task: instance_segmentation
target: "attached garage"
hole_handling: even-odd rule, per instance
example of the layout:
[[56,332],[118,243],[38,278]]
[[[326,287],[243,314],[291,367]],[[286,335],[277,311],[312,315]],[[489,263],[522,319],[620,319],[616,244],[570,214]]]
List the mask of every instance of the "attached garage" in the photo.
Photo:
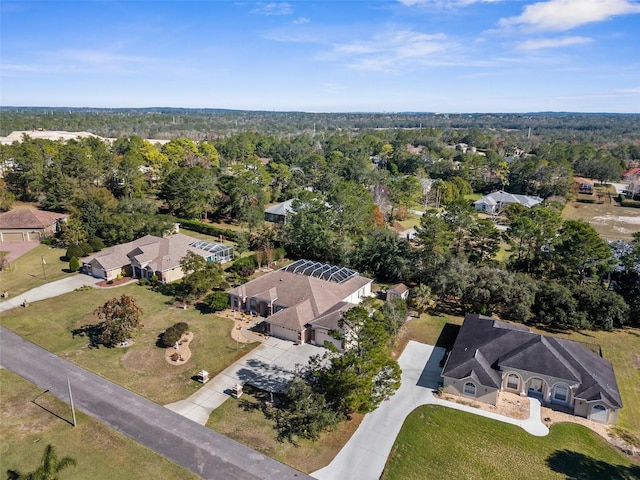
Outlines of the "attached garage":
[[608,423],[608,409],[604,405],[600,404],[594,404],[591,409],[591,413],[589,417],[590,420],[595,421],[601,423]]
[[17,242],[28,241],[28,240],[22,232],[4,232],[0,233],[0,241],[11,242]]

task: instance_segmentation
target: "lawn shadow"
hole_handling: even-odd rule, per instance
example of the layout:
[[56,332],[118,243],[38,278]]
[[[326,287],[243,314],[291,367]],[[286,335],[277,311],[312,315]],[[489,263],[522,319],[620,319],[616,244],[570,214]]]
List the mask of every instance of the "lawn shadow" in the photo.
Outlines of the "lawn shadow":
[[613,465],[603,461],[596,460],[581,453],[569,450],[557,450],[550,455],[546,460],[547,465],[554,471],[564,475],[567,480],[596,480],[607,479],[614,480],[618,479],[623,480],[628,480],[640,478],[640,466],[634,465],[628,467],[623,465]]

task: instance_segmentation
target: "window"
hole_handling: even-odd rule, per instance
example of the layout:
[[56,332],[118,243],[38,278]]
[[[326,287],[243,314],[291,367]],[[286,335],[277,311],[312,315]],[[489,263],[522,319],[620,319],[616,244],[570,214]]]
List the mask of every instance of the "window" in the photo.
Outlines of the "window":
[[566,402],[568,399],[568,387],[564,385],[557,385],[554,390],[554,400],[556,400],[562,402]]
[[475,396],[476,394],[476,387],[474,383],[468,382],[464,384],[463,393],[466,395]]
[[507,377],[507,388],[514,390],[519,390],[519,379],[518,375],[514,374],[509,374]]

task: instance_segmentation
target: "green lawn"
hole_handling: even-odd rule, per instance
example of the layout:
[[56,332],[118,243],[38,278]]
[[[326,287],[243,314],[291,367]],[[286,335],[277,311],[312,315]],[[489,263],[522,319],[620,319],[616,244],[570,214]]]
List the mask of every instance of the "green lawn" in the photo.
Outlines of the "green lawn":
[[588,480],[640,478],[640,466],[632,464],[629,459],[618,453],[596,434],[585,427],[574,424],[559,424],[552,427],[549,435],[545,437],[532,436],[520,428],[468,413],[437,406],[424,406],[415,410],[406,420],[394,445],[382,478],[386,480],[437,479],[478,479],[509,480],[516,478],[536,480],[543,479],[581,479]]
[[[65,249],[54,248],[44,245],[40,245],[11,262],[10,271],[0,272],[0,290],[6,290],[10,293],[11,297],[18,296],[23,292],[61,278],[74,274],[63,271],[68,268],[68,262],[62,262],[59,258],[65,255]],[[43,256],[46,262],[46,265],[41,264]]]
[[[48,394],[40,395],[43,391],[13,373],[0,369],[0,471],[3,476],[8,469],[27,472],[35,470],[47,443],[55,447],[58,457],[71,456],[77,460],[77,467],[64,470],[59,477],[68,480],[102,479],[115,480],[153,480],[165,478],[196,479],[200,477],[176,465],[117,432],[77,411],[77,427],[73,428],[70,424],[47,412],[45,408],[64,418],[70,418],[69,407]],[[31,401],[37,396],[40,407]]]
[[[3,313],[0,322],[6,327],[27,339],[58,355],[156,402],[164,404],[183,399],[197,390],[200,384],[190,379],[200,370],[204,369],[215,375],[256,346],[255,344],[238,344],[231,339],[232,320],[209,314],[205,315],[194,309],[184,310],[172,308],[165,303],[168,298],[145,287],[130,284],[112,289],[92,289],[73,292],[60,297],[32,303],[28,309],[16,309]],[[143,327],[131,346],[124,348],[89,348],[87,338],[83,336],[73,336],[72,331],[84,325],[97,322],[92,312],[111,298],[123,294],[132,295],[143,311]],[[164,358],[164,349],[156,346],[157,338],[167,327],[182,321],[187,322],[195,336],[190,346],[193,355],[186,364],[179,366],[169,365]]]
[[207,424],[208,427],[236,440],[281,462],[307,473],[312,472],[329,464],[356,430],[362,419],[362,415],[356,415],[348,422],[343,422],[333,431],[324,433],[317,441],[299,440],[296,445],[286,441],[278,441],[274,421],[266,417],[261,408],[268,399],[266,394],[248,387],[240,400],[230,399],[212,413]]

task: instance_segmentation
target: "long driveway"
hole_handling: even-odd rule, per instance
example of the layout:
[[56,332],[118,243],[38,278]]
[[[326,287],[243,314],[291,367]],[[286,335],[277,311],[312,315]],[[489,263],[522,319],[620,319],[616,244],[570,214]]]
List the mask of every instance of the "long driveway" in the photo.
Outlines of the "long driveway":
[[69,401],[67,378],[70,380],[74,404],[76,408],[176,463],[207,479],[253,480],[258,479],[301,479],[310,477],[213,431],[62,359],[0,326],[0,365],[43,389],[49,389],[51,394],[65,402]]
[[535,436],[542,436],[548,434],[548,428],[540,421],[540,404],[534,399],[530,398],[531,406],[530,418],[526,420],[517,420],[490,412],[434,397],[433,392],[438,386],[441,370],[439,363],[445,353],[444,349],[410,341],[398,360],[402,370],[401,387],[389,401],[384,402],[373,412],[366,415],[355,433],[330,464],[311,475],[319,480],[334,480],[338,479],[361,480],[379,480],[393,445],[407,415],[421,405],[430,404],[440,405],[484,416],[499,421],[519,426]]
[[82,274],[78,274],[68,277],[39,286],[17,296],[13,296],[8,299],[0,301],[0,313],[20,306],[25,299],[29,302],[33,302],[55,297],[71,292],[83,286],[94,286],[103,279],[101,279]]

